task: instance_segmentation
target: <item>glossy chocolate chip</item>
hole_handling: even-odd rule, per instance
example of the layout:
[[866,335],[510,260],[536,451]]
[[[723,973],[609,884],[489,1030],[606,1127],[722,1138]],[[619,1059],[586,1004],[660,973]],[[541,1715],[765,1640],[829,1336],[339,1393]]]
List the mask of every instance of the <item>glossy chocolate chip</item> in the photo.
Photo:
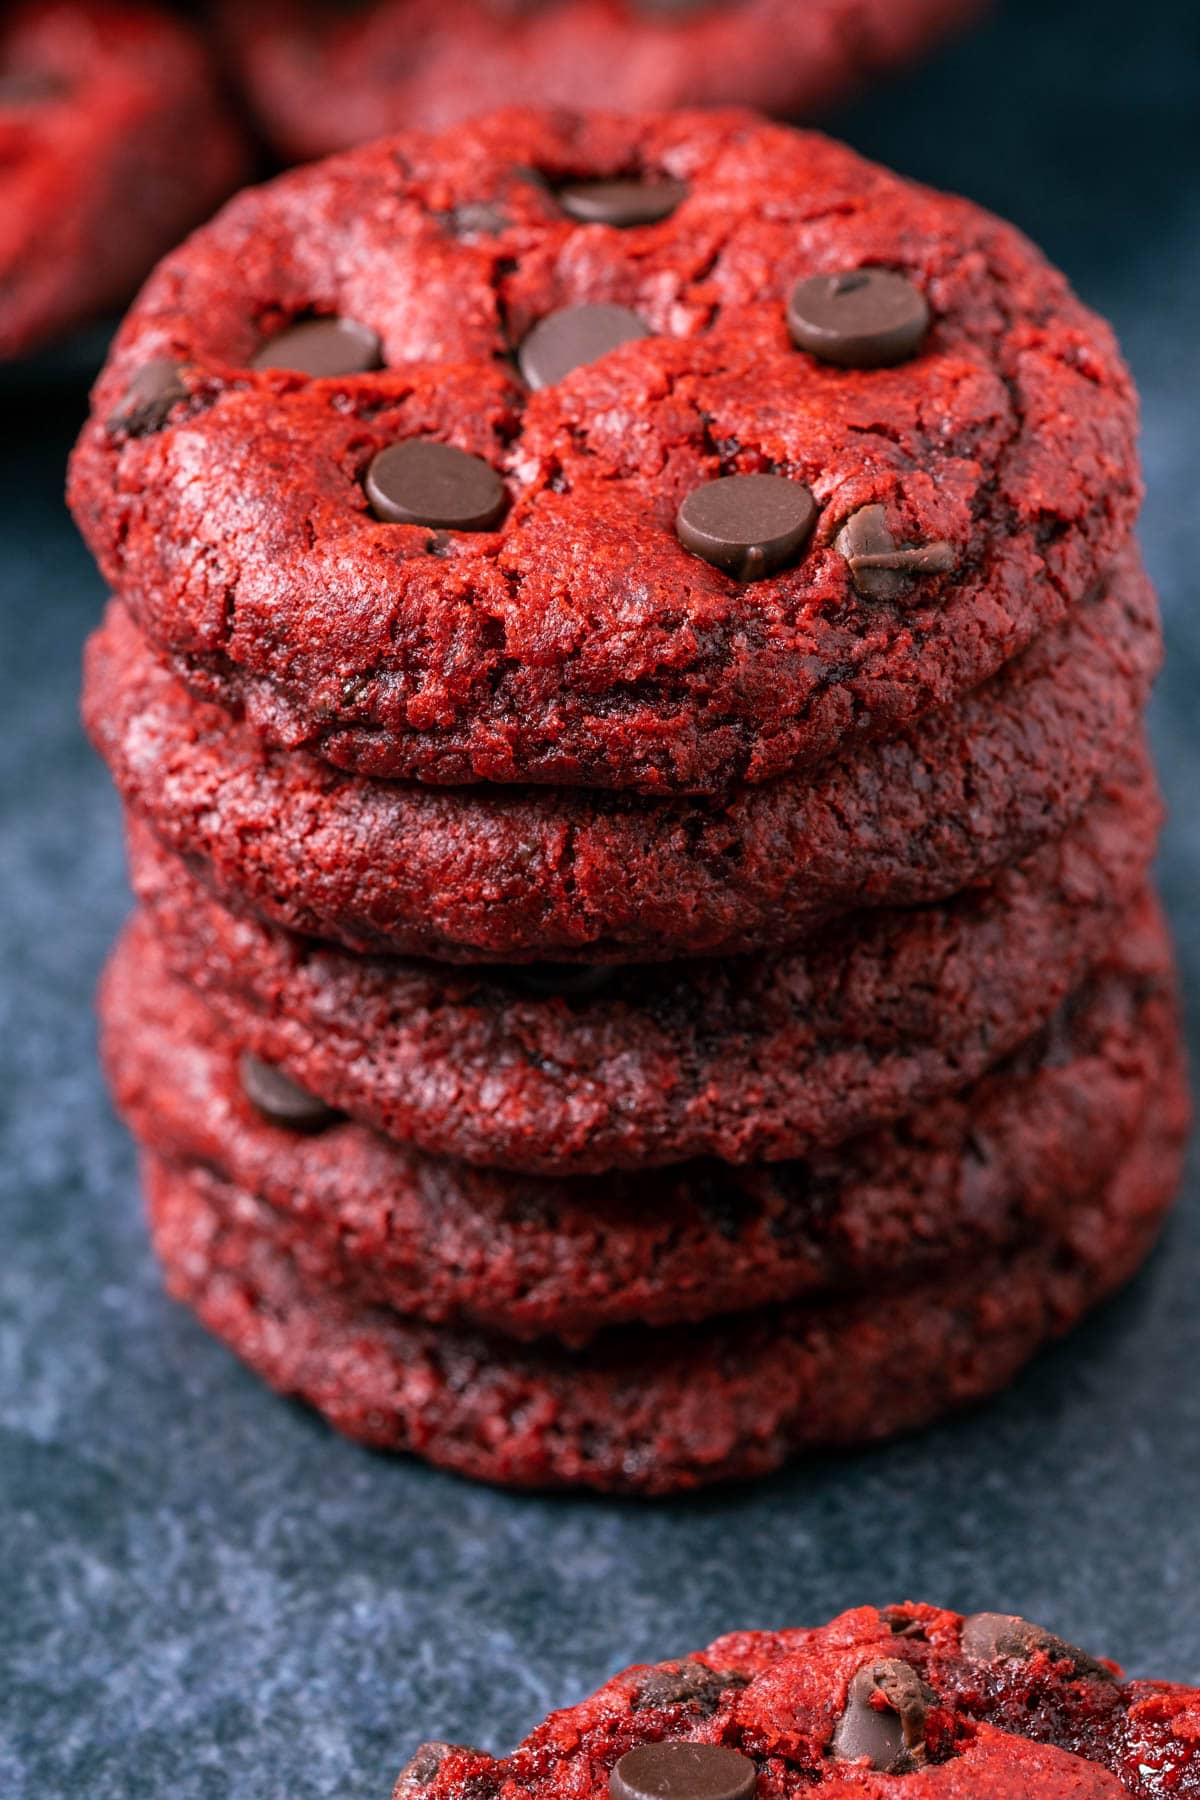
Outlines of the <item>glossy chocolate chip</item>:
[[897,364],[913,356],[921,346],[932,318],[926,298],[906,277],[887,269],[863,269],[802,280],[793,290],[788,305],[789,328],[795,345],[825,362],[846,368],[872,369]]
[[853,586],[862,597],[877,600],[897,600],[911,592],[915,579],[921,575],[948,573],[954,568],[957,560],[953,547],[942,541],[916,546],[902,547],[897,545],[887,525],[885,509],[880,503],[860,508],[845,524],[835,540],[837,549],[849,564]]
[[563,212],[577,222],[602,224],[618,228],[626,228],[659,222],[672,214],[687,196],[687,184],[667,178],[652,179],[612,179],[570,183],[558,189],[557,200]]
[[910,1664],[897,1659],[886,1659],[860,1668],[850,1682],[845,1707],[833,1735],[832,1752],[840,1760],[854,1762],[866,1759],[875,1770],[893,1774],[909,1772],[924,1760],[925,1721],[928,1709],[937,1700]]
[[1083,1650],[1043,1628],[1020,1617],[993,1613],[980,1613],[964,1619],[961,1642],[963,1653],[975,1660],[990,1661],[1009,1658],[1029,1661],[1037,1652],[1046,1652],[1053,1660],[1069,1662],[1076,1674],[1114,1680],[1112,1671]]
[[276,1067],[247,1052],[240,1057],[238,1067],[243,1092],[255,1110],[271,1123],[297,1132],[316,1133],[328,1126],[340,1116],[337,1111],[293,1081]]
[[108,421],[107,430],[111,433],[123,433],[132,437],[150,436],[164,427],[173,408],[191,397],[182,379],[179,363],[163,357],[147,363],[133,375],[119,409]]
[[749,1800],[754,1793],[757,1779],[756,1763],[732,1749],[717,1745],[674,1741],[646,1744],[624,1754],[612,1770],[609,1782],[610,1800]]
[[519,348],[518,359],[522,375],[531,388],[537,390],[556,385],[577,367],[591,364],[622,345],[651,335],[644,321],[632,310],[616,304],[602,303],[565,308],[547,316],[529,332]]
[[722,477],[696,489],[686,497],[679,510],[675,527],[680,539],[689,550],[740,581],[759,581],[795,563],[811,535],[819,511],[811,493],[803,484],[774,474]]
[[415,439],[391,446],[376,455],[367,471],[364,486],[375,516],[386,522],[415,524],[438,529],[474,532],[491,530],[503,516],[508,498],[500,477],[484,459],[431,439]]
[[611,987],[617,978],[618,970],[607,966],[543,963],[526,965],[514,965],[506,971],[506,979],[512,987],[531,996],[575,998],[593,996]]
[[678,1664],[666,1665],[653,1669],[641,1684],[632,1702],[631,1710],[635,1713],[651,1709],[685,1706],[705,1717],[716,1711],[725,1692],[731,1689],[741,1689],[747,1685],[747,1678],[740,1674],[713,1670],[696,1661],[685,1661]]
[[291,326],[265,343],[254,357],[252,365],[256,370],[283,370],[299,372],[315,379],[338,377],[365,372],[379,368],[382,362],[382,347],[378,335],[368,327],[348,319],[331,318],[311,320]]
[[393,1800],[406,1800],[407,1796],[418,1793],[433,1781],[447,1757],[456,1753],[478,1756],[486,1754],[469,1746],[454,1745],[440,1741],[430,1741],[420,1745],[398,1776],[393,1791]]

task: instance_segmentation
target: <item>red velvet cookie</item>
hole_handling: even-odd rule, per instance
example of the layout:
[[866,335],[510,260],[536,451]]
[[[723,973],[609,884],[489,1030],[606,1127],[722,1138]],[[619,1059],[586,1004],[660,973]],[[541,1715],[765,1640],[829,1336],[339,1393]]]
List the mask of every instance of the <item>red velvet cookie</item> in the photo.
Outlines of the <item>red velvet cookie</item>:
[[1144,756],[1106,783],[1066,837],[984,887],[915,913],[885,911],[839,923],[793,954],[612,971],[557,967],[462,972],[426,963],[358,958],[271,927],[248,912],[231,913],[136,820],[129,826],[133,882],[172,974],[207,998],[239,1043],[336,1107],[396,1138],[488,1167],[576,1174],[670,1163],[705,1154],[738,1163],[796,1157],[909,1111],[924,1099],[967,1084],[1035,1032],[1096,965],[1147,877],[1161,813]]
[[731,1633],[689,1659],[628,1668],[587,1699],[553,1714],[505,1758],[445,1742],[420,1745],[396,1784],[393,1800],[560,1800],[564,1794],[611,1795],[613,1800],[751,1800],[755,1791],[782,1800],[808,1800],[818,1789],[832,1800],[893,1800],[902,1792],[916,1800],[1024,1800],[1193,1800],[1200,1791],[1200,1691],[1165,1681],[1126,1681],[1119,1667],[1022,1618],[997,1613],[957,1614],[931,1605],[856,1608],[820,1628]]
[[[433,137],[411,133],[293,173],[241,197],[161,265],[122,328],[72,463],[71,504],[104,572],[151,638],[204,691],[246,714],[260,736],[374,776],[719,794],[897,732],[973,687],[1091,594],[1128,542],[1139,500],[1133,389],[1110,334],[1019,233],[967,203],[913,186],[824,139],[729,113],[629,117],[508,112]],[[652,190],[667,216],[633,225],[612,181]]]
[[1127,920],[1119,950],[1037,1041],[961,1095],[928,1103],[907,1119],[799,1163],[737,1169],[701,1162],[646,1174],[567,1179],[504,1174],[433,1159],[337,1116],[254,1061],[187,986],[169,977],[147,920],[135,922],[111,964],[102,995],[103,1051],[116,1102],[141,1145],[173,1164],[204,1169],[271,1209],[271,1237],[313,1291],[347,1294],[435,1323],[463,1323],[526,1339],[549,1334],[577,1342],[611,1325],[699,1320],[836,1289],[903,1288],[1013,1252],[1029,1242],[1091,1231],[1096,1194],[1125,1160],[1159,1098],[1177,1084],[1180,1049],[1169,950],[1156,907],[1144,899]]
[[6,10],[0,24],[0,162],[3,166],[3,203],[0,207],[0,358],[16,358],[92,315],[125,302],[153,262],[234,187],[244,171],[243,148],[227,116],[204,52],[187,28],[163,8],[92,0],[32,0]]
[[302,161],[414,125],[438,127],[501,104],[523,103],[571,107],[614,106],[626,111],[735,102],[787,115],[810,114],[861,83],[909,60],[979,9],[978,0],[703,0],[386,0],[345,12],[326,5],[275,0],[226,0],[227,33],[251,101],[267,133],[285,157]]
[[813,774],[740,790],[724,802],[481,788],[449,791],[353,778],[304,753],[273,753],[218,708],[195,701],[165,673],[117,607],[88,652],[84,706],[87,725],[128,806],[219,893],[288,927],[362,951],[387,951],[461,961],[645,961],[786,947],[850,909],[934,902],[989,877],[1064,831],[1133,740],[1161,653],[1157,605],[1144,575],[1126,563],[1109,589],[1071,614],[984,687],[886,744],[860,745]]
[[[803,1450],[868,1443],[927,1423],[1002,1388],[1041,1345],[1063,1333],[1131,1276],[1155,1242],[1180,1175],[1188,1108],[1181,1076],[1173,1073],[1155,1093],[1142,1135],[1082,1212],[1073,1211],[1065,1236],[977,1260],[969,1270],[857,1297],[771,1309],[708,1325],[612,1332],[578,1353],[552,1346],[523,1346],[449,1327],[425,1326],[307,1281],[281,1245],[279,1215],[210,1172],[145,1159],[154,1239],[172,1292],[273,1387],[314,1404],[339,1430],[376,1447],[411,1451],[470,1477],[521,1487],[571,1486],[661,1496],[724,1479],[762,1475]],[[1011,1800],[1028,1800],[1024,1784]]]

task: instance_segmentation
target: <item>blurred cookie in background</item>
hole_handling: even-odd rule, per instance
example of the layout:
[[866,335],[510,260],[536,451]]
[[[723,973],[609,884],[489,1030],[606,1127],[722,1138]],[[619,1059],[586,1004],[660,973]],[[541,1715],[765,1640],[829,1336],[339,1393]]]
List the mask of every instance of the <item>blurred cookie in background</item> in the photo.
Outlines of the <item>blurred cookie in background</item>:
[[438,128],[479,111],[514,104],[642,110],[742,102],[778,115],[808,115],[878,74],[906,62],[982,9],[981,0],[583,0],[389,0],[343,7],[281,0],[222,0],[227,39],[260,126],[284,158],[301,161],[412,126]]
[[6,11],[0,22],[0,161],[3,201],[0,207],[0,360],[16,359],[41,348],[77,325],[125,302],[158,257],[213,208],[245,174],[242,140],[226,111],[205,48],[188,27],[160,8],[85,0],[36,0]]

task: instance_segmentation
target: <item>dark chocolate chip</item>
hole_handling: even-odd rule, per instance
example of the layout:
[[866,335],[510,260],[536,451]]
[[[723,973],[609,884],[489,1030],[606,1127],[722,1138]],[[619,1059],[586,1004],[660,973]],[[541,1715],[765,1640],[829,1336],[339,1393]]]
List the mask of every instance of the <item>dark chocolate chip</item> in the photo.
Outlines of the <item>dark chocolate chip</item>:
[[949,573],[958,561],[950,543],[939,541],[921,546],[902,547],[897,545],[887,526],[885,508],[879,503],[861,508],[849,518],[836,538],[836,547],[849,565],[854,588],[862,597],[877,600],[896,600],[911,592],[914,580],[918,575]]
[[717,1745],[676,1741],[653,1743],[637,1747],[623,1755],[611,1772],[609,1783],[610,1800],[749,1800],[755,1790],[758,1772],[754,1762],[733,1749]]
[[860,1668],[849,1684],[846,1704],[832,1739],[833,1756],[844,1761],[868,1760],[873,1769],[892,1774],[908,1773],[924,1762],[925,1716],[937,1697],[926,1687],[911,1664],[897,1659],[886,1659]]
[[42,104],[59,96],[65,91],[65,83],[58,77],[47,72],[32,70],[14,70],[0,75],[0,107],[22,107]]
[[817,504],[806,485],[775,475],[726,476],[700,486],[685,498],[677,515],[676,530],[686,548],[739,580],[750,582],[763,579],[796,562],[810,536],[818,514]]
[[348,319],[326,318],[294,324],[265,343],[254,357],[252,365],[255,370],[283,370],[299,372],[315,379],[338,377],[365,372],[379,368],[382,362],[382,346],[378,335],[370,328]]
[[246,1051],[239,1059],[239,1075],[244,1094],[254,1108],[271,1123],[297,1132],[317,1133],[339,1118],[337,1111],[293,1081],[277,1068]]
[[828,363],[847,368],[868,369],[894,365],[912,357],[920,347],[929,328],[931,313],[924,295],[905,277],[891,270],[873,268],[815,277],[800,282],[793,290],[788,304],[788,321],[792,337],[797,347]]
[[599,993],[613,985],[618,973],[616,969],[602,965],[541,963],[511,966],[504,972],[508,983],[519,991],[538,997],[588,997]]
[[687,184],[668,178],[648,179],[617,179],[574,182],[557,189],[557,198],[562,211],[577,222],[603,224],[618,228],[626,228],[658,222],[670,216],[687,197]]
[[111,434],[122,433],[132,437],[140,437],[156,433],[164,427],[173,408],[189,399],[189,392],[182,380],[180,366],[174,360],[164,358],[151,361],[142,366],[131,379],[121,405],[108,421],[107,429]]
[[748,1678],[733,1672],[715,1671],[696,1661],[685,1661],[679,1664],[665,1665],[652,1670],[641,1684],[632,1702],[631,1710],[636,1713],[650,1709],[684,1705],[708,1717],[716,1711],[725,1692],[746,1687]]
[[454,1745],[440,1741],[430,1741],[420,1745],[398,1776],[393,1792],[393,1800],[402,1800],[426,1787],[433,1781],[446,1758],[453,1753],[480,1755],[486,1754],[467,1746]]
[[500,235],[510,224],[509,216],[499,207],[490,202],[465,202],[441,216],[446,229],[459,238],[492,237]]
[[1046,1652],[1053,1660],[1069,1662],[1075,1674],[1114,1680],[1112,1671],[1083,1650],[1043,1628],[1020,1617],[993,1613],[979,1613],[964,1620],[960,1642],[964,1654],[976,1660],[991,1661],[1008,1658],[1030,1660],[1037,1652]]
[[492,530],[503,516],[508,498],[501,477],[482,458],[432,439],[415,439],[391,446],[377,454],[366,473],[365,490],[375,515],[384,522],[416,524],[437,529],[476,532]]
[[632,310],[614,303],[580,305],[562,309],[541,320],[527,335],[519,348],[518,359],[522,375],[531,388],[537,390],[556,385],[577,367],[591,364],[621,345],[651,335],[644,321]]
[[685,17],[691,14],[709,9],[713,6],[715,0],[632,0],[636,10],[645,16],[654,17]]

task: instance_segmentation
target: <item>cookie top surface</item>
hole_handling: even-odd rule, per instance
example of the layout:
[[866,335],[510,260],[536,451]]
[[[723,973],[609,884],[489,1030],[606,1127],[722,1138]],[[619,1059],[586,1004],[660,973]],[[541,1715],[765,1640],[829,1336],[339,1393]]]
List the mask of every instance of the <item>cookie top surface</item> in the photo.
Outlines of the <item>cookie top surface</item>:
[[102,993],[103,1053],[116,1102],[140,1143],[179,1166],[207,1169],[268,1205],[275,1237],[315,1290],[336,1289],[432,1323],[464,1323],[525,1340],[548,1335],[578,1343],[614,1326],[703,1320],[776,1303],[886,1287],[912,1297],[915,1283],[936,1283],[1027,1247],[1095,1235],[1095,1197],[1137,1140],[1157,1095],[1173,1086],[1178,1026],[1168,943],[1158,909],[1145,898],[1128,913],[1118,949],[1046,1031],[967,1091],[927,1102],[906,1119],[794,1164],[735,1168],[697,1161],[664,1170],[557,1179],[482,1169],[429,1157],[342,1117],[251,1055],[238,1028],[218,1021],[190,986],[171,977],[149,919],[136,919],[111,962]]
[[794,117],[910,57],[980,7],[972,0],[804,0],[590,0],[459,0],[450,8],[434,0],[375,0],[350,12],[284,0],[228,0],[223,10],[228,39],[261,124],[284,154],[303,161],[410,126],[439,127],[504,102],[562,106],[618,105],[624,111],[735,103]]
[[1161,1681],[1125,1681],[1117,1666],[1026,1620],[993,1612],[965,1617],[930,1605],[856,1608],[820,1629],[731,1634],[690,1659],[629,1669],[581,1704],[553,1714],[510,1756],[495,1760],[479,1751],[441,1744],[422,1746],[396,1783],[394,1800],[487,1800],[503,1791],[510,1800],[548,1800],[551,1795],[618,1796],[649,1774],[646,1792],[692,1800],[711,1792],[718,1773],[709,1745],[749,1759],[759,1794],[800,1797],[818,1788],[846,1796],[937,1795],[947,1800],[986,1795],[994,1800],[1122,1800],[1122,1795],[1191,1797],[1200,1791],[1200,1691]]
[[209,1001],[239,1041],[339,1108],[393,1137],[485,1167],[573,1174],[668,1164],[704,1154],[735,1163],[796,1157],[898,1116],[932,1096],[964,1086],[1034,1033],[1102,958],[1147,875],[1162,814],[1146,757],[1139,752],[1101,790],[1069,833],[988,886],[916,911],[883,911],[840,922],[795,953],[617,970],[548,965],[464,971],[428,963],[354,956],[272,928],[248,911],[227,909],[135,819],[128,830],[133,883],[172,972]]
[[984,686],[883,744],[858,744],[813,776],[799,774],[710,801],[485,786],[451,790],[351,776],[306,753],[272,751],[218,706],[198,702],[161,667],[119,604],[89,645],[83,705],[89,730],[128,805],[220,892],[287,926],[362,951],[385,950],[465,962],[646,962],[792,945],[846,911],[940,900],[1024,857],[1068,826],[1135,736],[1161,650],[1157,602],[1137,564],[1128,562],[1101,597],[1079,606]]
[[[73,461],[71,500],[85,536],[150,638],[278,744],[307,744],[335,764],[380,776],[705,793],[811,764],[854,737],[887,735],[977,683],[1091,590],[1127,540],[1139,500],[1133,391],[1110,334],[1018,232],[968,204],[903,182],[828,140],[730,113],[625,117],[505,112],[437,137],[411,133],[296,172],[242,196],[163,264],[125,321]],[[677,187],[679,202],[661,220],[629,226],[580,222],[572,193],[611,179]],[[322,319],[317,348],[293,335]]]
[[153,263],[183,232],[234,187],[244,168],[241,143],[225,111],[203,47],[186,26],[159,7],[91,0],[34,0],[5,9],[0,25],[0,145],[4,190],[0,219],[0,359],[21,355],[99,310],[122,304]]

